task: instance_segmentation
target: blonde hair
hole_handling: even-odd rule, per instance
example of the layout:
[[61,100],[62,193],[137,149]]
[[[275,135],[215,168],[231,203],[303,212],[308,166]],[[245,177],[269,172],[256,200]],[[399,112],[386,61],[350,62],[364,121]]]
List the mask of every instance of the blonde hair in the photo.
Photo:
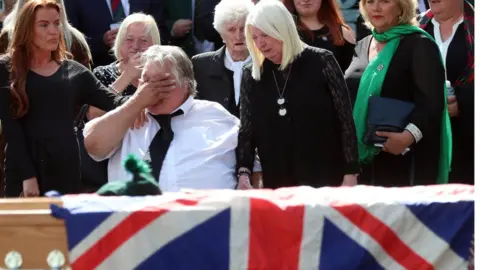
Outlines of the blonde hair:
[[[88,57],[91,62],[92,56],[90,51],[89,46],[83,34],[69,23],[66,12],[64,2],[63,0],[56,0],[56,3],[61,7],[59,12],[60,16],[60,20],[62,27],[62,32],[63,32],[67,50],[71,51],[73,40],[76,40],[80,45],[82,51],[86,52]],[[14,29],[18,19],[20,11],[28,0],[17,0],[13,8],[11,13],[5,18],[3,25],[2,33],[7,32],[9,40],[11,40],[13,36]]]
[[[395,0],[401,11],[399,18],[398,24],[400,25],[404,24],[413,25],[418,25],[417,16],[417,10],[418,4],[417,0]],[[359,6],[360,12],[365,22],[365,24],[369,29],[373,30],[374,26],[369,22],[365,6],[367,0],[361,0]]]
[[306,45],[301,40],[298,34],[295,22],[292,16],[285,6],[279,0],[263,0],[256,4],[255,6],[248,16],[246,22],[245,33],[246,41],[249,52],[252,57],[252,77],[256,80],[260,80],[261,76],[261,67],[265,59],[265,58],[253,41],[251,31],[251,25],[259,29],[269,36],[283,42],[282,49],[282,61],[280,66],[280,70],[284,70],[289,64],[293,62],[298,55],[302,52]]
[[121,24],[118,31],[112,50],[116,59],[121,61],[120,49],[122,45],[127,34],[128,28],[131,25],[135,23],[140,23],[144,24],[145,28],[145,34],[150,36],[152,40],[153,45],[160,45],[161,43],[160,35],[159,30],[154,18],[150,15],[148,15],[138,12],[140,13],[135,13],[131,14],[124,19]]

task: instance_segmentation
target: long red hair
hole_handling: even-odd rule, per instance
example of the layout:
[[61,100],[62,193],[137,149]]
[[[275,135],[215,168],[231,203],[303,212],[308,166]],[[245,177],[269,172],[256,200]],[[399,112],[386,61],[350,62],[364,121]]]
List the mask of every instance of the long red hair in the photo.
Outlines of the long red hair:
[[[345,40],[343,36],[342,27],[351,28],[347,25],[346,25],[337,2],[337,0],[323,0],[317,14],[317,18],[319,22],[327,26],[329,30],[333,40],[334,45],[340,46],[345,44]],[[293,14],[298,17],[299,16],[297,11],[295,7],[294,0],[282,0],[283,3],[289,11]],[[297,26],[299,30],[308,33],[313,40],[313,33],[306,25],[302,23],[299,17],[297,20]]]
[[[32,48],[36,18],[36,12],[42,8],[49,8],[57,10],[60,14],[60,7],[55,0],[31,0],[26,2],[20,12],[7,53],[10,60],[10,71],[12,106],[13,114],[18,118],[22,117],[28,112],[29,106],[28,97],[26,91],[26,81],[28,72],[30,68],[30,60],[33,56],[33,52]],[[52,59],[59,64],[68,57],[68,53],[66,49],[64,38],[59,38],[59,45],[55,51],[52,51]],[[63,37],[62,32],[59,37]]]

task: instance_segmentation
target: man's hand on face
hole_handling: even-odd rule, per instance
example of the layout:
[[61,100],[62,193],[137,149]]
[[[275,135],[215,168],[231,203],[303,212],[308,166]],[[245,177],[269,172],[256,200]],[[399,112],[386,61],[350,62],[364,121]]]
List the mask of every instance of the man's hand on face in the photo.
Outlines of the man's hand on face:
[[148,81],[144,81],[140,80],[140,84],[138,88],[133,97],[138,102],[142,104],[144,108],[146,108],[157,103],[160,100],[168,97],[176,86],[176,82],[171,74],[167,73],[159,74],[155,76],[148,79]]

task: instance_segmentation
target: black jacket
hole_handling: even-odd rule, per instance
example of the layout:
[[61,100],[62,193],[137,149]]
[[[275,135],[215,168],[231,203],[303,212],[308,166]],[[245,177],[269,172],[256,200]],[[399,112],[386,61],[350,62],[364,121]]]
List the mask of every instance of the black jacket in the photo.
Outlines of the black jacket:
[[192,58],[195,76],[197,83],[197,99],[207,100],[217,102],[227,109],[232,114],[238,117],[239,116],[238,107],[235,102],[234,93],[233,76],[233,72],[226,68],[224,62],[226,46],[224,46],[213,52],[208,52],[197,55]]

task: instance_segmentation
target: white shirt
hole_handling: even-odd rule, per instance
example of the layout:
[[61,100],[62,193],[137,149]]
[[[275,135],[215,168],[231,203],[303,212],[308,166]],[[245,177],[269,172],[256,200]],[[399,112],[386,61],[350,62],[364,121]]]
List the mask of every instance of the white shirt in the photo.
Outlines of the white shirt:
[[[216,102],[198,100],[190,96],[180,108],[185,113],[173,118],[171,123],[174,134],[174,138],[170,145],[159,176],[159,186],[163,192],[175,192],[183,188],[196,189],[234,189],[236,185],[236,161],[235,150],[237,146],[239,127],[239,120]],[[98,161],[109,158],[108,167],[108,181],[129,181],[132,176],[127,174],[122,163],[129,154],[134,154],[141,158],[148,160],[147,152],[150,144],[160,127],[157,121],[152,117],[148,115],[149,121],[139,129],[129,129],[125,135],[120,146],[102,159],[91,157]],[[84,133],[91,127],[87,122]]]
[[[121,0],[120,4],[121,3],[122,4],[125,14],[125,16],[128,16],[130,11],[130,9],[129,0]],[[106,0],[110,12],[112,17],[113,17],[112,9],[111,4],[111,0]]]
[[233,61],[233,60],[227,48],[225,48],[225,51],[224,64],[226,68],[234,72],[233,78],[234,84],[234,91],[236,104],[238,105],[239,101],[240,93],[240,89],[243,70],[243,65],[251,60],[250,54],[247,59],[243,61]]
[[464,22],[463,16],[458,22],[453,25],[452,33],[451,34],[449,38],[444,41],[442,39],[440,28],[440,24],[434,19],[436,18],[432,18],[432,22],[434,30],[434,37],[437,44],[440,50],[443,60],[443,62],[446,66],[446,62],[448,50],[449,46],[453,39],[460,24]]

